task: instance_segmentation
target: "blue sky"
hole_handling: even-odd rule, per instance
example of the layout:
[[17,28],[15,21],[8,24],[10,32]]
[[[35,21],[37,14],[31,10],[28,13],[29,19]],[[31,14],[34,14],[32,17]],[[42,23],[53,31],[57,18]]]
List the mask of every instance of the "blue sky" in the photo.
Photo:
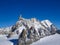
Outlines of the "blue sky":
[[13,25],[14,24],[15,24],[18,19],[18,18],[21,13],[23,17],[26,18],[30,18],[35,17],[40,20],[43,20],[48,19],[49,20],[56,25],[56,27],[60,28],[60,1],[58,0],[0,0],[0,27],[4,27]]

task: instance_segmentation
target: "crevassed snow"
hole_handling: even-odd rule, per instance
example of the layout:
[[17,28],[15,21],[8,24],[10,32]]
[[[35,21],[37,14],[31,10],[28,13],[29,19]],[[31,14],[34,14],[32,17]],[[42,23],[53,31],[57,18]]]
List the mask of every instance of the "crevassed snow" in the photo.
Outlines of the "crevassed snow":
[[60,45],[60,34],[57,34],[53,35],[42,38],[36,42],[35,42],[30,45]]

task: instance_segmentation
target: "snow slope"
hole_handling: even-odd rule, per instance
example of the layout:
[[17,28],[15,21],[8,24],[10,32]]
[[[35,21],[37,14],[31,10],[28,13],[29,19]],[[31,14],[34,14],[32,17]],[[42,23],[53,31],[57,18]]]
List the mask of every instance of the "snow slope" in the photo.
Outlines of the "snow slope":
[[0,45],[13,45],[13,43],[8,40],[7,39],[6,35],[0,35]]
[[30,45],[60,45],[60,34],[57,34],[53,35],[42,38],[36,42],[35,42]]
[[13,45],[13,43],[9,41],[5,40],[0,40],[0,45]]

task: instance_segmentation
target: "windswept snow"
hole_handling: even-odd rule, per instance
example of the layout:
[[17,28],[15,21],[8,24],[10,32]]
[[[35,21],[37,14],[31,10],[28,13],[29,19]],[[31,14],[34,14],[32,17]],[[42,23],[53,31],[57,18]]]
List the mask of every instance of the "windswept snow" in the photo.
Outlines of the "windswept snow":
[[60,45],[60,34],[57,34],[53,35],[42,38],[36,42],[35,42],[30,45]]

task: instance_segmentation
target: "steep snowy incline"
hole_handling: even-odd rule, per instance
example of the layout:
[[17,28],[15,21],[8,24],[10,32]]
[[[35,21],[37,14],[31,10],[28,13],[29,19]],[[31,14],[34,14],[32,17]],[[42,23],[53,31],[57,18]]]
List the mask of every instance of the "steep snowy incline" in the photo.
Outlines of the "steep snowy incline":
[[31,44],[32,45],[60,45],[60,34],[57,34],[53,35],[42,38],[38,41]]

